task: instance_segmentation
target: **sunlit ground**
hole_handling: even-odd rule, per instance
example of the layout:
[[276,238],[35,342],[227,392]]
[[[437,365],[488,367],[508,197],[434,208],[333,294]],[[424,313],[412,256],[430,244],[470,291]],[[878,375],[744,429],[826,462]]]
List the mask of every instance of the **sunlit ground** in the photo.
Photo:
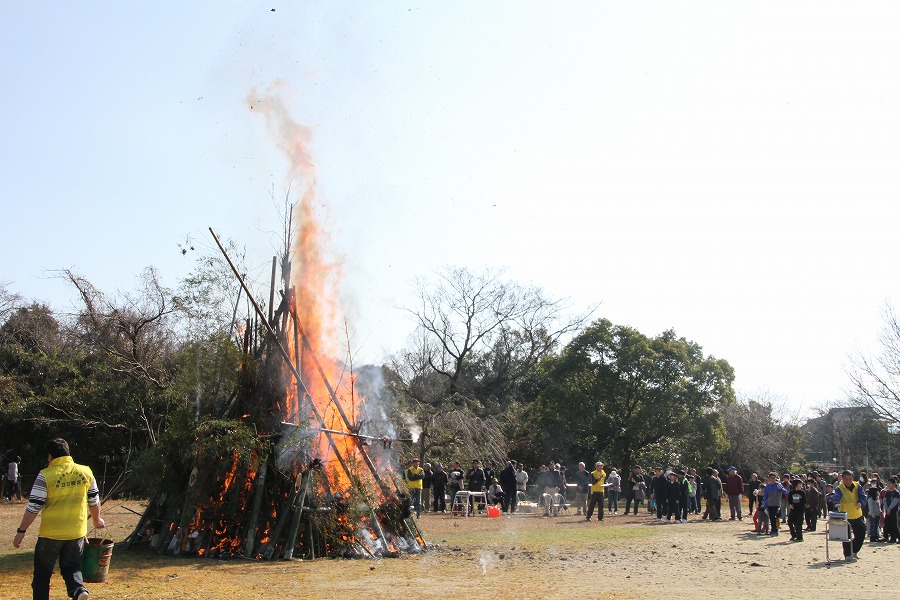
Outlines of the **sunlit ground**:
[[[454,518],[444,515],[423,515],[419,522],[432,549],[424,555],[407,555],[400,559],[254,562],[241,560],[190,559],[160,556],[146,548],[114,551],[108,583],[89,585],[96,599],[153,598],[167,599],[274,598],[425,598],[429,597],[532,598],[555,596],[587,598],[643,598],[684,595],[692,597],[769,598],[776,582],[784,582],[783,597],[795,598],[811,593],[829,593],[840,587],[868,590],[872,594],[892,593],[900,583],[896,567],[900,562],[900,548],[881,544],[864,546],[858,563],[826,565],[823,531],[807,534],[804,543],[791,543],[786,532],[777,538],[759,537],[750,532],[751,521],[711,523],[695,520],[683,525],[660,525],[646,517],[609,516],[602,524],[571,515],[555,518],[532,516],[490,519],[486,517]],[[30,598],[31,565],[34,536],[30,531],[22,550],[12,549],[12,534],[0,550],[0,598]],[[109,526],[107,535],[118,541],[129,534],[138,517],[126,508],[141,512],[140,504],[111,502],[103,508]],[[1,529],[13,533],[25,505],[1,503],[0,512]],[[50,598],[65,599],[64,585],[57,574]],[[840,544],[830,543],[832,559],[841,555]]]

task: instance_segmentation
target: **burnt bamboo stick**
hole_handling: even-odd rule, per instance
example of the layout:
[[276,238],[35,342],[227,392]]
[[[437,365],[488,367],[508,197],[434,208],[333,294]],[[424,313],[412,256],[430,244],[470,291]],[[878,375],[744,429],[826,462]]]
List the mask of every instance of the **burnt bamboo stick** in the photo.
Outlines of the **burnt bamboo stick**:
[[159,494],[154,495],[140,519],[137,525],[128,539],[126,549],[130,549],[141,529],[149,519],[149,515],[159,496]]
[[283,509],[270,536],[270,540],[269,545],[264,555],[266,559],[270,559],[275,555],[277,547],[278,540],[295,503],[296,498],[299,490],[299,486],[295,484],[291,489],[288,499],[283,505]]
[[276,272],[277,256],[273,256],[271,272],[271,280],[269,300],[268,311],[268,318],[267,322],[271,324],[273,322],[274,310],[274,299],[276,276]]
[[294,511],[291,524],[288,531],[288,535],[283,552],[283,559],[291,559],[293,556],[294,547],[301,523],[303,508],[312,478],[312,469],[308,469],[305,475],[305,480],[302,486],[302,491],[298,497],[294,504]]
[[257,535],[257,531],[258,519],[264,493],[268,462],[268,452],[266,452],[260,461],[261,465],[257,473],[255,484],[254,496],[250,514],[250,518],[247,529],[247,535],[245,543],[245,558],[252,558],[255,540]]

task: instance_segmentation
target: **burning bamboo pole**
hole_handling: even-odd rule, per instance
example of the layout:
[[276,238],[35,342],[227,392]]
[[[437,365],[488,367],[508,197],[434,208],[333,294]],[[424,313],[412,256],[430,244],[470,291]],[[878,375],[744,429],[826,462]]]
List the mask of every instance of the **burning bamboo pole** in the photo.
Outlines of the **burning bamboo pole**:
[[[242,286],[257,314],[262,317],[264,313],[255,299],[244,279],[234,265],[214,231],[210,226],[209,230],[223,255]],[[281,353],[297,381],[298,388],[302,386],[304,393],[308,394],[302,380],[300,372],[292,362],[290,356],[278,339],[276,333],[268,323],[263,319],[266,331]],[[326,432],[326,437],[334,453],[347,475],[351,474],[332,436]],[[322,428],[327,428],[323,417],[314,403],[310,400],[309,404]]]
[[[354,425],[350,422],[329,381],[313,349],[294,312],[295,326],[295,335],[298,328],[300,335],[307,351],[318,371],[328,391],[332,401],[349,431],[354,431]],[[374,479],[381,489],[384,495],[389,495],[389,489],[378,474],[374,464],[363,446],[357,445],[358,450]]]

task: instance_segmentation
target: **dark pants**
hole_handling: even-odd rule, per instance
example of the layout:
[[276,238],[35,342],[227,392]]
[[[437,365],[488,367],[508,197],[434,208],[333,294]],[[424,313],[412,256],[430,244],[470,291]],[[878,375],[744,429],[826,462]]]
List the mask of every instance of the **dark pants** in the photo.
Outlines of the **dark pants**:
[[49,600],[50,581],[57,559],[60,565],[61,574],[65,582],[68,596],[73,598],[88,591],[83,586],[81,566],[83,547],[83,538],[72,540],[55,540],[47,538],[38,537],[35,548],[34,561],[34,572],[32,586],[34,600]]
[[422,489],[410,489],[410,493],[413,505],[415,511],[417,516],[420,516],[422,507],[421,505],[422,501]]
[[596,505],[598,508],[598,520],[603,520],[604,516],[604,496],[603,492],[592,492],[590,498],[586,519],[590,520]]
[[680,518],[684,521],[686,521],[689,510],[688,509],[688,497],[682,497],[679,501],[679,507],[681,512],[681,516]]
[[445,492],[444,488],[435,487],[433,490],[433,512],[444,512],[446,509],[446,505]]
[[807,527],[810,531],[816,531],[817,522],[819,511],[817,506],[812,508],[805,508],[805,515]]
[[619,496],[620,492],[616,491],[607,491],[608,507],[608,512],[614,512],[612,511],[618,512],[619,500]]
[[668,502],[666,498],[656,494],[655,498],[657,519],[661,519],[667,514],[668,506]]
[[788,519],[789,528],[790,530],[792,539],[796,539],[803,540],[803,522],[805,513],[805,509],[801,507],[802,508],[792,508],[789,514]]
[[674,498],[668,498],[667,503],[666,517],[669,521],[672,517],[674,515],[676,519],[680,518],[679,514],[678,500]]
[[778,506],[768,506],[767,509],[769,516],[771,533],[774,534],[778,531],[779,527],[779,523],[780,505]]
[[632,502],[634,502],[634,514],[637,515],[639,502],[635,500],[635,494],[633,489],[629,489],[626,493],[625,498],[625,514],[627,515],[630,510]]
[[860,517],[860,518],[848,520],[853,534],[852,542],[846,542],[842,543],[844,556],[848,558],[851,554],[857,554],[863,545],[866,534],[865,517]]
[[517,493],[514,485],[512,486],[502,486],[503,491],[502,510],[505,513],[510,511],[515,512],[517,504]]
[[721,498],[709,498],[706,503],[708,515],[711,520],[717,520],[721,519]]
[[748,514],[753,516],[754,512],[754,505],[756,501],[756,497],[755,495],[751,493],[748,497]]
[[885,521],[884,530],[884,537],[894,541],[900,541],[900,526],[898,526],[897,510],[896,508],[890,513],[886,513],[884,517]]

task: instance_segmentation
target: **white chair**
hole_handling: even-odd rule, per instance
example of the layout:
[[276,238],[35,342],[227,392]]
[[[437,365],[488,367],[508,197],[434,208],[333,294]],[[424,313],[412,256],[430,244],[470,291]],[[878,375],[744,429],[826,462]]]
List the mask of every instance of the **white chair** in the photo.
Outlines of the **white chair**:
[[451,516],[461,516],[468,517],[469,511],[469,491],[461,490],[456,492],[451,504]]

